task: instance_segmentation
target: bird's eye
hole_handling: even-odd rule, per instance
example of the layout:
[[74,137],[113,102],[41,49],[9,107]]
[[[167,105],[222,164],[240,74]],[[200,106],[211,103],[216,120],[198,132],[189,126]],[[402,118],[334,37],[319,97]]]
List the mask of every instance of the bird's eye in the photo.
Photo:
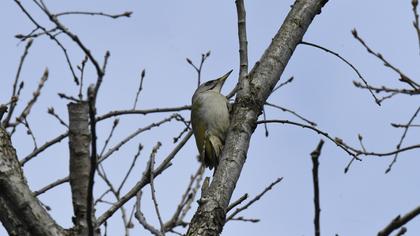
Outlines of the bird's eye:
[[207,86],[211,85],[213,81],[208,81],[203,85]]

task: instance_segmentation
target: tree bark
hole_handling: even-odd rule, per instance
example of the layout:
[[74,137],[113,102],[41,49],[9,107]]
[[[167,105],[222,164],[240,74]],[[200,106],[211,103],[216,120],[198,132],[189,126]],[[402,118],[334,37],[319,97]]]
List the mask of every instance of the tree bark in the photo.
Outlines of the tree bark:
[[69,122],[69,138],[70,160],[70,183],[72,195],[72,200],[75,217],[73,220],[76,228],[74,228],[78,235],[88,235],[87,211],[88,197],[88,187],[90,168],[90,148],[91,138],[89,126],[89,106],[87,102],[80,102],[78,103],[72,103],[68,104]]
[[15,150],[12,145],[9,134],[0,126],[0,213],[0,220],[10,235],[23,236],[29,235],[34,236],[59,236],[67,234],[50,216],[29,188],[18,160]]
[[221,161],[214,176],[213,181],[204,193],[199,202],[199,207],[192,219],[186,236],[215,236],[220,234],[224,226],[226,214],[226,210],[246,159],[247,152],[249,145],[251,136],[255,129],[257,119],[260,114],[264,103],[267,99],[282,73],[296,47],[302,39],[311,22],[328,0],[297,0],[292,7],[283,24],[264,53],[259,62],[257,62],[247,77],[241,81],[233,108],[233,112],[231,116],[231,122],[224,149],[222,153]]

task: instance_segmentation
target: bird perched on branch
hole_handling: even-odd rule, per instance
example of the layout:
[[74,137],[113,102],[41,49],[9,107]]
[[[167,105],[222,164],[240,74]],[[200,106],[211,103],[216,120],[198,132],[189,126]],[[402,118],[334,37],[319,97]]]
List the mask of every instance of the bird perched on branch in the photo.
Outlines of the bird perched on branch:
[[213,167],[217,168],[224,144],[227,131],[230,123],[229,116],[228,100],[220,92],[224,83],[232,71],[232,70],[227,73],[218,79],[209,81],[199,86],[195,92],[192,98],[191,119],[192,127],[199,153],[199,160],[212,170]]

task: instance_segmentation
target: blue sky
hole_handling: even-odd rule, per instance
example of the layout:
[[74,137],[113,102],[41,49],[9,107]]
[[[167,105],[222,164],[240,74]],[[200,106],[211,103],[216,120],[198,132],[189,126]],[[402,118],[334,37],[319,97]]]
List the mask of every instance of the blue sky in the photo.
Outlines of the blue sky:
[[[73,32],[78,34],[96,57],[102,60],[106,50],[111,52],[106,76],[98,98],[98,115],[113,110],[131,108],[138,85],[140,71],[146,68],[146,77],[138,105],[139,109],[188,105],[196,86],[195,71],[185,61],[186,57],[198,63],[201,53],[211,50],[211,55],[204,65],[202,80],[213,79],[234,68],[234,72],[222,92],[227,93],[236,83],[239,65],[235,1],[118,1],[77,1],[46,1],[52,12],[72,10],[97,11],[112,13],[133,11],[133,17],[113,20],[107,18],[83,16],[67,16],[60,18]],[[351,82],[359,78],[350,68],[336,58],[317,49],[302,45],[297,48],[282,77],[281,82],[294,75],[294,82],[272,94],[267,101],[292,109],[318,124],[319,128],[358,148],[357,134],[362,133],[367,150],[382,152],[394,150],[403,130],[391,127],[390,122],[406,123],[420,102],[418,97],[397,96],[377,106],[368,92],[355,88]],[[320,138],[317,134],[305,129],[280,125],[269,125],[269,138],[264,137],[264,128],[258,127],[252,138],[247,160],[233,197],[237,198],[245,193],[256,195],[279,176],[284,180],[241,216],[262,219],[258,224],[238,222],[227,223],[222,235],[313,235],[313,197],[310,152],[314,149]],[[403,152],[390,174],[383,174],[392,158],[369,157],[354,164],[347,175],[342,172],[351,157],[327,140],[320,159],[321,217],[321,232],[325,235],[374,235],[394,217],[410,210],[419,204],[419,151]],[[354,27],[371,47],[380,52],[394,64],[414,79],[420,75],[418,42],[412,23],[411,1],[330,1],[316,18],[304,37],[305,41],[316,43],[338,52],[354,64],[372,85],[404,86],[397,81],[398,76],[372,57],[349,33]],[[50,77],[29,120],[40,145],[66,130],[47,113],[47,108],[52,106],[67,121],[66,102],[57,97],[59,91],[76,97],[78,89],[74,84],[63,54],[59,47],[45,36],[35,40],[23,69],[21,78],[25,81],[21,107],[30,98],[45,68],[49,67]],[[29,33],[34,27],[13,1],[1,1],[0,6],[2,66],[0,92],[0,102],[5,103],[9,98],[18,62],[25,44],[15,39],[13,35]],[[133,185],[142,173],[151,150],[158,140],[163,144],[157,155],[158,163],[173,149],[172,139],[183,129],[182,124],[170,123],[136,138],[104,164],[114,182],[122,179],[139,142],[145,147],[126,189]],[[260,57],[283,21],[293,1],[246,1],[250,69]],[[171,168],[156,180],[156,190],[164,220],[171,216],[192,174],[197,167],[195,143],[191,139],[175,159]],[[31,188],[35,190],[68,174],[68,154],[67,139],[25,165],[24,169]],[[72,208],[68,185],[63,185],[43,195],[41,201],[52,208],[50,212],[60,225],[71,227]],[[115,144],[132,131],[170,114],[123,116],[111,144]],[[20,159],[30,153],[33,147],[30,138],[21,127],[12,139]],[[81,62],[84,54],[62,34],[59,39],[68,47],[73,66]],[[143,207],[145,214],[151,223],[158,224],[150,198],[149,188],[145,187]],[[109,235],[124,235],[119,214],[109,222]],[[39,21],[51,27],[46,18],[30,1],[21,1]],[[267,119],[296,119],[287,113],[267,108]],[[113,120],[99,124],[99,144],[102,145]],[[408,134],[406,145],[418,143],[420,133],[413,128]],[[408,224],[408,235],[416,235],[420,230],[419,219]],[[86,84],[95,82],[93,67],[89,65],[86,74]],[[97,196],[103,192],[105,186],[98,178],[95,187]],[[136,222],[132,234],[148,234]],[[105,211],[109,205],[101,205],[97,212]],[[180,112],[188,118],[189,112]],[[0,235],[7,234],[1,228]]]

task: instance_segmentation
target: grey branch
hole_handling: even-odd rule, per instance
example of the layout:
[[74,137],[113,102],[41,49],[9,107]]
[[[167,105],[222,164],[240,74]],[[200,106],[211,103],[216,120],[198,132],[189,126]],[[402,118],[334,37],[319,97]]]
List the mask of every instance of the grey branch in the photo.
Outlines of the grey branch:
[[420,206],[416,207],[416,208],[402,216],[400,215],[399,215],[395,218],[383,229],[378,233],[378,236],[387,236],[389,235],[395,230],[406,224],[406,223],[410,221],[420,214]]

